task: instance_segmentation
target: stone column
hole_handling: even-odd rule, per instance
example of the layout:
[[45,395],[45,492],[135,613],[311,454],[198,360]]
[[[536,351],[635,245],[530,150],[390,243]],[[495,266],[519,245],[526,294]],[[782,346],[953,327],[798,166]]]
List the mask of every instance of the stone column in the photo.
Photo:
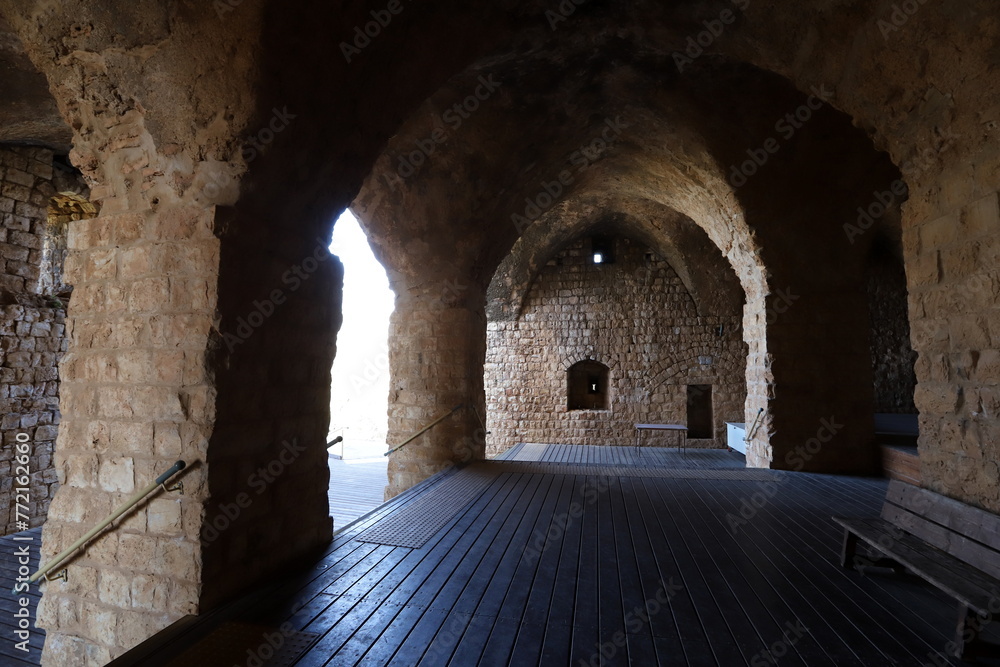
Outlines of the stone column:
[[411,289],[395,287],[398,296],[390,327],[390,379],[388,445],[393,447],[459,405],[464,406],[390,456],[386,497],[390,498],[451,465],[484,458],[485,432],[481,419],[485,419],[485,401],[483,380],[486,340],[485,293],[466,278],[430,282]]
[[766,313],[768,349],[777,351],[770,365],[774,383],[769,408],[770,418],[764,428],[770,428],[771,468],[829,473],[872,474],[877,463],[873,437],[873,381],[869,341],[870,328],[866,295],[859,284],[856,289],[845,288],[827,292],[807,289],[783,288],[768,296]]

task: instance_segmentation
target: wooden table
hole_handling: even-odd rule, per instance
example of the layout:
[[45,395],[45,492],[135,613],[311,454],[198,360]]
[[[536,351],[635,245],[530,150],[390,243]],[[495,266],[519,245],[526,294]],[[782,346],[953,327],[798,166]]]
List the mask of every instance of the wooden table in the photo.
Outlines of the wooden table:
[[678,424],[635,424],[636,434],[636,451],[640,446],[640,435],[643,430],[658,431],[676,431],[679,435],[679,441],[682,454],[686,455],[686,440],[687,426]]

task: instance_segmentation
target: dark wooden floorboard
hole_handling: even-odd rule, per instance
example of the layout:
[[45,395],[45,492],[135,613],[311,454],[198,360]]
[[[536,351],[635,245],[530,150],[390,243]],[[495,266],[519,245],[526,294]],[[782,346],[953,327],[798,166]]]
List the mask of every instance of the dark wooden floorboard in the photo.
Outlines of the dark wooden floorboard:
[[[19,553],[22,547],[28,546],[28,567],[33,573],[40,565],[41,527],[0,538],[0,665],[15,667],[23,665],[39,665],[41,661],[41,653],[45,635],[45,631],[35,626],[36,611],[41,595],[38,585],[32,585],[28,590],[15,595],[12,590],[17,583],[18,571],[21,566]],[[20,640],[14,635],[14,631],[20,628],[14,614],[21,609],[20,598],[27,598],[30,621],[28,646],[29,652],[22,651],[13,646]]]
[[[496,494],[491,497],[498,499],[480,517],[479,523],[484,529],[476,537],[474,543],[482,543],[485,528],[496,526],[495,520],[518,522],[520,513],[516,507],[525,507],[530,501],[533,487],[525,492],[524,486],[516,484],[509,476],[502,476],[492,485],[496,490]],[[407,602],[406,606],[378,640],[380,644],[395,647],[404,642],[420,620],[421,613],[413,613],[416,608],[412,599],[421,586],[418,585],[407,590],[403,585],[396,594],[400,602]],[[442,641],[432,641],[426,651],[432,659],[440,655],[443,664],[461,635],[445,637],[444,633],[440,633]],[[416,602],[423,605],[433,604],[450,581],[462,581],[456,577],[449,577],[444,584],[436,589],[422,582],[421,583],[435,592],[431,595]],[[432,565],[437,559],[429,559],[427,570],[428,574],[444,571]],[[453,632],[456,628],[456,623],[449,623],[445,628],[445,632]],[[468,590],[467,586],[458,592],[459,600]],[[471,546],[459,553],[459,557],[467,553]],[[365,657],[365,662],[374,656],[370,652]],[[493,553],[494,549],[485,549],[487,555]],[[450,606],[453,614],[458,603]],[[407,648],[403,655],[411,653],[411,649]],[[493,536],[487,536],[487,541],[492,542]],[[397,595],[404,590],[407,596]],[[403,583],[414,580],[408,577]],[[448,609],[442,609],[447,615]],[[454,574],[454,567],[449,573]],[[476,604],[470,605],[475,610]],[[462,558],[463,565],[466,559]],[[444,604],[443,600],[438,604]]]
[[[767,650],[774,642],[783,640],[789,624],[796,628],[800,622],[811,630],[803,637],[795,636],[796,641],[790,650],[801,657],[799,664],[844,666],[858,664],[854,655],[847,646],[829,643],[837,637],[826,636],[821,640],[816,633],[816,626],[824,620],[806,602],[803,594],[809,592],[796,589],[781,572],[754,560],[755,552],[745,550],[731,533],[718,530],[697,530],[696,526],[713,525],[717,518],[705,503],[699,502],[693,508],[691,531],[696,533],[717,570],[726,573],[726,579],[750,618],[754,619],[762,640],[761,650]],[[705,499],[710,489],[722,488],[722,482],[697,482],[696,494]],[[748,496],[759,488],[756,484],[741,483]],[[794,662],[789,657],[782,659],[782,664]]]
[[584,493],[588,483],[587,476],[573,476],[566,522],[562,537],[558,545],[558,557],[554,557],[555,565],[548,604],[547,621],[542,629],[544,633],[540,648],[539,665],[570,664],[570,649],[574,631],[574,612],[581,543],[583,533],[582,518],[587,499]]
[[[338,618],[301,664],[321,664],[320,659],[329,658],[331,664],[342,663],[341,651],[350,656],[362,653],[366,642],[371,646],[395,617],[385,613],[411,602],[414,592],[422,586],[435,587],[435,578],[447,572],[450,565],[449,558],[460,558],[473,538],[472,528],[486,511],[501,485],[496,481],[464,512],[453,518],[451,524],[438,533],[439,537],[434,541],[414,550],[396,547],[401,557],[367,593],[362,605],[355,606]],[[360,627],[362,634],[352,646],[348,642],[358,634],[354,630]],[[373,659],[387,659],[384,655]],[[396,567],[405,561],[405,567]]]
[[[445,629],[446,635],[438,651],[453,664],[463,664],[466,655],[481,651],[481,647],[488,641],[495,619],[495,614],[488,612],[482,604],[499,565],[512,549],[522,548],[527,541],[515,543],[515,536],[524,533],[527,511],[532,504],[537,504],[539,497],[542,479],[524,480],[521,475],[512,475],[508,480],[513,486],[510,496],[511,501],[493,516],[488,526],[489,530],[482,534],[476,545],[477,557],[464,563],[472,568],[471,573],[467,570],[450,579],[446,597],[452,615]],[[429,659],[426,664],[435,664]],[[475,626],[475,632],[469,632]]]
[[[470,656],[484,655],[487,651],[509,655],[520,621],[520,613],[510,617],[510,622],[500,619],[500,613],[524,556],[525,547],[529,544],[536,527],[536,522],[556,476],[542,476],[531,500],[522,512],[522,518],[494,569],[476,609],[476,614],[494,619],[494,624],[487,633],[465,633],[452,659],[454,665],[469,664]],[[525,476],[519,475],[523,480]]]
[[[897,640],[915,650],[927,641],[927,635],[923,633],[916,635],[912,630],[912,623],[907,621],[908,617],[915,621],[919,618],[926,619],[929,612],[933,615],[933,606],[925,594],[910,598],[907,603],[901,606],[895,596],[880,594],[887,589],[878,585],[872,586],[870,577],[853,576],[837,568],[835,574],[841,577],[842,585],[856,592],[859,600],[870,606],[881,619],[888,619],[890,631],[896,630]],[[841,534],[836,525],[828,519],[818,524],[815,530],[803,535],[804,542],[821,558],[828,558],[830,563],[835,564],[839,561],[839,552],[835,551],[829,552],[824,548],[827,543],[819,541],[818,534],[824,532],[830,535],[832,539],[839,539]],[[798,494],[803,500],[788,508],[787,513],[790,519],[804,519],[802,503],[806,501],[806,496],[793,488],[792,493]],[[880,487],[877,493],[869,497],[869,501],[872,506],[880,505],[883,494]],[[861,484],[855,483],[853,496],[861,497],[865,490]],[[915,608],[923,611],[914,616],[910,610]],[[927,650],[931,650],[931,645],[926,645]]]
[[[920,642],[929,645],[924,659],[929,663],[941,659],[941,649],[952,639],[957,606],[953,600],[914,575],[899,575],[886,570],[872,570],[866,576],[853,572],[845,574],[853,583],[865,589],[898,617],[900,622],[908,627],[928,626],[927,630],[920,633]],[[836,512],[843,516],[876,516],[884,494],[878,493],[878,504],[865,512],[863,507],[853,512]],[[835,478],[816,477],[826,482],[832,496],[843,495]],[[831,521],[824,528],[838,539],[842,538],[842,528]],[[840,497],[844,507],[850,507],[851,497]],[[833,558],[839,562],[839,551]],[[879,489],[884,489],[884,482]],[[946,660],[940,664],[948,664]]]
[[594,508],[599,497],[598,491],[602,478],[590,477],[584,492],[585,508],[581,520],[581,533],[580,544],[577,556],[577,576],[572,589],[575,594],[572,633],[570,648],[570,660],[572,664],[589,664],[595,652],[595,647],[599,647],[599,616],[596,612],[599,608],[598,555],[598,515]]
[[[832,624],[844,638],[844,643],[861,653],[862,664],[884,661],[884,656],[867,639],[853,622],[836,623],[840,612],[826,613],[811,607],[816,598],[811,593],[822,589],[823,580],[818,578],[810,571],[803,572],[799,566],[801,562],[814,555],[804,550],[800,544],[796,544],[796,550],[789,554],[774,537],[786,528],[776,526],[776,508],[765,505],[759,512],[737,528],[736,536],[745,556],[773,580],[783,579],[789,591],[788,599],[795,602],[793,592],[801,592],[806,605],[796,604],[796,610],[811,633],[823,635],[825,626]],[[737,514],[743,506],[742,499],[749,499],[756,490],[746,490],[734,504],[730,488],[725,498],[732,503],[719,506],[720,528],[729,524],[729,518]],[[824,636],[824,645],[836,652],[837,642],[833,637]],[[849,656],[843,655],[843,659],[852,664]],[[777,505],[782,500],[776,497],[773,502]],[[785,499],[790,506],[794,499]],[[705,490],[711,493],[712,489],[708,486]]]
[[648,500],[645,491],[635,479],[623,479],[621,483],[628,492],[623,494],[623,502],[626,516],[632,517],[629,522],[632,551],[638,574],[638,581],[645,607],[638,612],[626,609],[626,613],[631,612],[647,627],[655,655],[655,660],[646,660],[651,664],[683,664],[684,651],[676,624],[674,587],[678,585],[673,572],[664,572],[659,569],[653,549],[649,525],[642,509]]
[[[941,647],[952,639],[951,627],[955,619],[956,607],[949,597],[916,577],[901,576],[887,571],[876,571],[863,578],[862,585],[871,587],[885,594],[884,603],[893,605],[902,622],[908,625],[928,623],[934,632],[924,638],[934,646]],[[818,489],[836,503],[838,516],[876,516],[881,506],[888,480],[857,480],[851,485],[840,483],[841,479],[823,475],[804,475],[803,479]],[[838,540],[842,538],[843,528],[829,520],[818,525],[822,532]],[[839,562],[839,551],[832,555],[834,562]],[[870,493],[861,493],[860,489],[870,489]],[[863,575],[857,574],[852,577],[859,580]],[[852,493],[845,492],[846,489],[854,489]],[[929,600],[928,592],[934,598]]]
[[535,535],[549,541],[548,548],[543,547],[540,554],[536,556],[530,541],[525,553],[525,561],[537,563],[531,582],[523,593],[525,598],[522,617],[511,655],[511,663],[521,665],[539,664],[547,628],[551,622],[553,634],[561,629],[569,637],[569,627],[564,624],[554,624],[549,613],[556,576],[569,523],[577,521],[571,515],[571,505],[574,496],[575,476],[564,475],[557,480],[559,485],[552,509],[551,520],[542,524]]
[[691,552],[684,534],[677,525],[672,513],[684,510],[676,505],[663,480],[650,479],[647,486],[654,506],[658,507],[657,518],[664,540],[671,544],[672,555],[676,562],[678,575],[692,602],[700,625],[708,639],[709,646],[718,665],[745,665],[737,635],[738,629],[734,632],[730,624],[735,620],[729,617],[729,612],[742,613],[738,610],[729,610],[719,607],[711,586],[705,579],[695,557]]
[[[646,571],[657,573],[658,581],[670,588],[673,594],[668,605],[668,610],[677,632],[676,645],[657,643],[659,659],[671,660],[679,649],[685,664],[708,667],[719,664],[715,657],[704,625],[695,606],[690,587],[674,553],[675,548],[662,527],[664,509],[655,496],[653,485],[640,479],[630,480],[636,491],[635,497],[638,513],[633,520],[634,525],[642,527],[648,537],[651,551],[650,556],[655,566]],[[651,617],[650,623],[655,627],[661,627],[656,636],[670,637],[663,613]],[[664,626],[657,626],[663,618]],[[664,657],[663,650],[669,651]]]
[[[826,614],[866,665],[878,660],[885,664],[895,664],[899,655],[903,661],[919,659],[909,651],[906,640],[900,639],[911,633],[893,615],[875,603],[868,590],[857,589],[845,579],[824,550],[817,550],[812,543],[811,537],[814,526],[804,531],[792,543],[787,536],[797,528],[802,530],[802,524],[789,520],[799,511],[798,506],[801,501],[794,489],[786,489],[762,507],[756,515],[740,528],[741,534],[753,544],[752,551],[761,555],[794,586],[805,591],[812,589],[824,591],[824,602],[834,601],[834,606]],[[739,511],[739,505],[731,505],[727,512]]]
[[[761,487],[760,481],[625,476],[604,480],[587,466],[628,464],[695,469],[739,468],[743,457],[723,451],[688,451],[686,455],[669,448],[590,448],[552,444],[543,450],[542,460],[577,464],[576,469],[558,474],[498,472],[486,489],[419,550],[356,542],[362,530],[402,511],[425,494],[433,494],[440,479],[394,499],[341,531],[316,565],[268,591],[230,617],[234,620],[259,619],[278,626],[284,621],[322,636],[296,667],[330,667],[344,665],[575,665],[817,666],[922,665],[950,638],[955,606],[911,577],[857,575],[838,567],[841,534],[829,515],[876,516],[886,487],[881,481],[794,473],[780,475],[776,491],[734,532],[730,522]],[[537,456],[542,449],[512,448],[512,458]],[[797,622],[809,629],[793,641],[784,641]],[[782,655],[771,661],[765,651],[775,646]]]
[[657,616],[667,611],[666,606],[660,607],[655,592],[649,591],[637,557],[636,540],[643,538],[643,525],[632,527],[627,510],[627,497],[632,495],[631,479],[621,478],[610,485],[612,519],[615,526],[615,539],[619,584],[622,593],[621,610],[625,635],[623,650],[627,655],[630,664],[655,664],[657,659],[652,630],[647,619],[649,615]]
[[364,460],[360,461],[342,460],[331,457],[329,460],[330,478],[328,493],[328,501],[335,528],[341,528],[384,502],[384,490],[387,483],[387,458],[375,461]]

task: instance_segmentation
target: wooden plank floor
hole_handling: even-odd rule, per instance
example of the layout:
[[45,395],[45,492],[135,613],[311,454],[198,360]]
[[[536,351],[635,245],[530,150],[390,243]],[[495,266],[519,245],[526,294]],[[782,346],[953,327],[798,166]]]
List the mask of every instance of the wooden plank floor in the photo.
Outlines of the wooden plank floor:
[[345,665],[748,665],[896,665],[953,664],[938,653],[950,638],[956,610],[953,602],[917,578],[887,574],[859,575],[837,565],[841,534],[829,515],[877,515],[885,492],[885,480],[790,473],[773,482],[655,477],[599,477],[581,465],[577,474],[519,473],[498,465],[492,482],[423,547],[416,549],[357,542],[357,534],[434,490],[434,479],[390,501],[340,533],[315,567],[212,616],[141,663],[150,667],[162,664],[226,619],[277,627],[284,622],[320,637],[295,664],[299,667],[331,667]]
[[[45,635],[45,631],[33,626],[40,594],[37,586],[31,586],[28,591],[14,595],[12,590],[16,584],[22,549],[27,546],[29,571],[33,572],[38,568],[41,542],[41,527],[0,538],[0,665],[14,667],[25,665],[39,665],[41,660],[41,649]],[[18,620],[14,615],[20,608],[18,600],[22,597],[27,597],[30,601],[28,608],[31,620],[30,636],[27,653],[15,648],[14,644],[20,641],[14,634]]]
[[329,506],[335,529],[339,529],[372,510],[384,501],[384,490],[387,483],[387,458],[352,460],[342,460],[331,457],[329,461],[330,469],[330,480],[328,492]]
[[[32,586],[27,594],[31,601],[30,609],[32,628],[28,654],[13,648],[16,620],[13,615],[17,608],[15,598],[12,593],[18,567],[15,551],[24,544],[28,544],[31,557],[30,567],[32,572],[38,568],[41,529],[37,528],[19,535],[33,538],[30,542],[17,541],[13,535],[0,538],[0,628],[0,667],[40,664],[42,643],[45,635],[44,630],[34,627],[34,619],[40,594],[37,586]],[[383,502],[386,479],[387,459],[342,460],[330,458],[331,475],[328,495],[335,528],[341,528],[374,509]]]
[[[572,463],[598,465],[624,465],[648,467],[665,467],[687,469],[708,468],[712,469],[745,468],[745,458],[742,454],[725,449],[692,449],[680,450],[676,448],[656,447],[631,447],[551,444],[545,445],[527,445],[521,442],[495,458],[499,460],[528,460],[555,463]],[[538,447],[543,447],[542,454],[538,454]]]

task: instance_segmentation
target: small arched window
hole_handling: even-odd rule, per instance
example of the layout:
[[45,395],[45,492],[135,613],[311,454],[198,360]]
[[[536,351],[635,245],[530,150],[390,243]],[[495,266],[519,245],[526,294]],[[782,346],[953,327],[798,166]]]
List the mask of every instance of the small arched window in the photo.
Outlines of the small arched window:
[[569,410],[609,410],[609,371],[608,367],[598,362],[590,360],[577,362],[567,370],[567,393]]

